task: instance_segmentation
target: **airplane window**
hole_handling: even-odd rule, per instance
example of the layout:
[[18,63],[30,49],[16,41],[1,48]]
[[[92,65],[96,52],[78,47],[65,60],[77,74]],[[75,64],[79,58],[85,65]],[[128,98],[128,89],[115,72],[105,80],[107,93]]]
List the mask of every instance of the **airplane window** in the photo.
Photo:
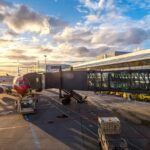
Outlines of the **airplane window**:
[[24,81],[19,81],[19,85],[24,84]]

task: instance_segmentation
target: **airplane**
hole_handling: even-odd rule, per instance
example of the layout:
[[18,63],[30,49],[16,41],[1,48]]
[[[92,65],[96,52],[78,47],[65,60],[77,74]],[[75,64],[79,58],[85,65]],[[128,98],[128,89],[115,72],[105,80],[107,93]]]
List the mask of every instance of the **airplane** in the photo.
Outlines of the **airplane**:
[[14,76],[13,83],[11,84],[0,84],[0,93],[4,93],[11,94],[12,92],[12,90],[14,90],[16,94],[17,93],[19,96],[24,97],[27,93],[31,92],[31,89],[29,81],[22,76],[16,76],[15,78]]
[[36,112],[36,104],[38,101],[38,99],[36,95],[34,94],[36,93],[32,93],[32,90],[29,82],[25,77],[21,76],[18,76],[14,78],[13,83],[13,88],[17,93],[20,98],[19,100],[15,101],[15,104],[17,112],[24,114],[32,114]]
[[21,113],[22,114],[31,114],[36,112],[36,104],[38,101],[37,93],[33,93],[31,88],[30,83],[24,76],[17,76],[15,77],[14,77],[12,85],[4,84],[0,84],[0,93],[6,93],[14,96],[18,98],[16,100],[15,98],[14,105],[15,107],[17,112]]
[[12,86],[15,91],[20,95],[23,97],[24,96],[28,93],[32,91],[31,90],[30,84],[28,80],[22,76],[18,76],[14,78],[13,82],[13,86]]

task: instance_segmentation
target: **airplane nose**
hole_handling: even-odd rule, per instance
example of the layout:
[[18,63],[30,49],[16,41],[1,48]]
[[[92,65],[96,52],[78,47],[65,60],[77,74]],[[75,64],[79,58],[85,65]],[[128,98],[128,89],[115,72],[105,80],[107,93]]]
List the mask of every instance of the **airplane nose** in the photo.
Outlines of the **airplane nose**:
[[21,88],[22,93],[26,93],[28,89],[28,87],[26,85],[22,85]]

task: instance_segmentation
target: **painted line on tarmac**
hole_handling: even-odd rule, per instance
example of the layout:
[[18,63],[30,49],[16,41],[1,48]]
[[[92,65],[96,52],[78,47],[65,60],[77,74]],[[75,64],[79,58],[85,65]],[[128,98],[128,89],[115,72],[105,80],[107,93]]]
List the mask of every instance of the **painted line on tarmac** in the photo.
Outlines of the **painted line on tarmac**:
[[4,112],[0,112],[0,115],[7,115],[15,112],[13,111],[2,111]]
[[35,130],[31,122],[30,123],[31,119],[29,116],[25,115],[25,118],[28,122],[32,135],[35,145],[37,149],[41,149],[41,144],[39,138],[38,138]]
[[19,128],[23,128],[28,127],[28,125],[24,125],[22,126],[14,126],[10,127],[0,128],[0,132],[2,130],[6,130]]

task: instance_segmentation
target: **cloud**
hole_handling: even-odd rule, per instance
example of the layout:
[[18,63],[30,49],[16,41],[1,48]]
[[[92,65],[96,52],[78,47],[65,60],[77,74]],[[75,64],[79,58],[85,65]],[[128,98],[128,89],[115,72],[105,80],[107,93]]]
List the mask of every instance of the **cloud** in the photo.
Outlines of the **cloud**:
[[109,47],[105,46],[102,46],[97,48],[93,48],[81,47],[73,48],[72,51],[75,55],[75,56],[82,57],[95,57],[99,55],[100,54],[102,54],[109,50]]
[[86,18],[87,21],[92,22],[97,22],[99,19],[100,18],[96,15],[87,15]]
[[99,0],[98,6],[100,6],[98,7],[102,9],[105,5],[105,0]]
[[43,54],[48,53],[54,52],[53,51],[53,49],[45,47],[41,47],[39,50],[39,52]]
[[[8,45],[8,47],[5,47],[9,54],[6,57],[10,59],[17,60],[21,60],[21,62],[29,61],[29,64],[35,60],[36,62],[36,56],[42,63],[44,57],[39,56],[45,54],[53,61],[57,60],[61,62],[67,61],[69,62],[90,60],[95,59],[96,56],[106,53],[113,50],[122,50],[134,48],[142,46],[144,47],[144,43],[150,40],[150,15],[145,15],[140,19],[134,19],[126,13],[134,9],[134,6],[139,6],[136,8],[144,9],[144,8],[148,9],[148,3],[144,0],[143,5],[141,0],[134,1],[132,0],[127,0],[128,5],[122,5],[124,1],[122,0],[117,1],[113,0],[77,0],[81,3],[75,8],[81,13],[81,19],[76,22],[78,23],[71,23],[64,21],[60,18],[56,16],[49,16],[43,15],[28,6],[18,4],[8,3],[3,0],[0,0],[0,20],[3,24],[2,25],[1,34],[0,45]],[[3,27],[5,27],[5,31],[3,31]],[[14,43],[13,46],[9,43]],[[14,50],[9,50],[11,48]]]
[[84,46],[76,46],[69,43],[64,43],[62,44],[57,48],[62,51],[60,52],[63,53],[65,58],[69,57],[70,56],[75,58],[73,59],[80,58],[80,62],[82,59],[82,61],[89,58],[90,59],[106,52],[107,51],[111,50],[112,48],[113,47],[104,46],[100,46],[96,48],[92,48]]
[[97,15],[95,14],[99,15],[104,11],[108,11],[114,9],[114,5],[112,4],[114,4],[114,0],[99,0],[95,1],[91,0],[79,0],[79,1],[81,4],[77,6],[77,10],[80,12],[84,11],[85,9],[87,13],[88,12],[92,15]]
[[[34,32],[37,33],[44,35],[44,34],[55,33],[65,28],[68,24],[67,22],[60,19],[54,16],[46,16],[39,13],[35,11],[31,8],[25,5],[18,5],[10,3],[5,2],[7,1],[3,1],[1,2],[0,3],[0,21],[4,23],[9,29],[16,33]],[[4,9],[1,9],[2,8]]]
[[78,29],[70,27],[66,27],[63,31],[58,33],[54,36],[54,40],[58,41],[56,42],[62,42],[60,43],[67,42],[68,42],[76,44],[86,44],[90,42],[92,33],[91,31],[85,28],[80,28]]
[[[99,0],[95,1],[91,0],[80,0],[80,9],[86,10],[88,13],[84,16],[84,20],[79,24],[80,28],[81,26],[87,28],[92,34],[90,39],[88,42],[90,43],[82,43],[82,46],[93,48],[98,48],[96,47],[104,46],[109,47],[110,52],[112,49],[121,50],[129,49],[131,50],[142,45],[142,47],[144,47],[144,43],[148,41],[150,41],[150,15],[148,14],[143,14],[143,18],[139,19],[132,18],[132,14],[131,16],[126,14],[126,12],[130,12],[136,9],[143,9],[144,11],[146,4],[147,6],[147,10],[150,5],[150,1],[146,0],[142,1],[143,0],[131,1],[133,0],[128,0],[125,2],[122,0],[117,1],[113,0]],[[80,39],[82,39],[82,36],[80,36]],[[71,36],[74,37],[74,34]]]
[[27,50],[17,49],[11,49],[13,50],[9,50],[7,56],[6,54],[6,58],[16,60],[16,61],[19,60],[28,60],[30,61],[37,58],[34,56],[29,56],[25,55],[26,51]]
[[118,5],[121,7],[126,7],[127,11],[129,9],[135,9],[133,10],[138,9],[150,9],[150,1],[148,0],[135,0],[137,1],[130,0],[126,0],[126,3],[124,3],[124,0],[119,0]]
[[83,56],[92,56],[90,54],[90,50],[85,47],[79,47],[77,48],[73,48],[72,50],[76,56],[82,57]]
[[39,42],[39,39],[37,37],[33,36],[32,38],[32,42],[36,42],[34,43]]
[[118,49],[124,49],[127,47],[136,45],[141,44],[147,40],[150,39],[150,30],[136,27],[133,27],[129,28],[125,27],[124,30],[122,27],[122,31],[118,29],[115,26],[114,28],[112,27],[106,26],[106,28],[94,29],[91,30],[87,29],[84,30],[80,28],[72,28],[68,27],[64,29],[64,31],[57,34],[54,37],[55,40],[61,43],[66,42],[79,47],[87,47],[91,49],[97,48],[98,47],[105,46],[109,47],[109,49],[109,50],[113,50],[110,47],[115,47]]
[[48,19],[47,17],[43,16],[36,12],[32,10],[28,7],[24,5],[21,5],[17,7],[14,12],[10,14],[6,14],[4,20],[4,22],[9,28],[17,33],[24,32],[36,32],[42,34],[46,34],[50,33],[50,28],[49,24]]
[[3,11],[7,10],[6,9],[6,8],[11,7],[12,7],[12,4],[4,0],[1,0],[0,3],[0,12]]
[[[63,55],[63,57],[67,57],[72,55],[73,52],[74,58],[77,57],[81,59],[87,57],[93,58],[96,56],[115,49],[117,50],[119,49],[121,50],[133,47],[139,45],[143,43],[147,40],[149,40],[149,18],[148,16],[143,19],[139,20],[133,20],[129,17],[123,14],[124,10],[121,10],[118,6],[116,1],[112,0],[107,1],[101,0],[93,2],[92,0],[87,0],[83,1],[81,0],[83,5],[77,8],[84,10],[86,14],[83,19],[80,23],[80,25],[71,26],[66,23],[55,17],[49,17],[49,23],[51,26],[51,31],[57,34],[53,34],[52,38],[56,45],[56,49],[59,49],[59,44],[64,43],[69,43],[69,47],[60,48],[60,52],[59,55]],[[56,53],[50,48],[46,48],[40,51],[46,53],[52,52]]]
[[55,33],[63,29],[67,26],[68,26],[68,23],[56,17],[54,17],[50,16],[48,20],[49,20],[49,24],[51,25],[51,33]]
[[86,13],[85,14],[89,12],[88,10],[81,5],[78,5],[76,8],[78,12],[82,13]]
[[[17,38],[16,38],[19,35],[15,33],[12,31],[9,30],[8,31],[3,31],[1,38],[0,38],[1,42],[4,42],[4,40],[7,46],[7,42],[14,44],[12,42],[14,42],[15,43],[15,41],[17,41]],[[6,42],[6,41],[8,41]]]
[[4,34],[7,34],[14,37],[15,36],[19,35],[11,30],[9,30]]
[[59,51],[64,54],[64,57],[69,57],[71,55],[74,57],[79,57],[84,55],[88,55],[89,51],[86,47],[78,47],[74,46],[68,42],[64,43],[63,43],[59,45],[58,49],[62,51]]
[[0,38],[0,46],[2,47],[7,45],[14,42],[12,41],[14,40],[9,40]]
[[140,44],[146,40],[150,39],[150,32],[149,30],[145,30],[140,28],[132,28],[125,31],[121,32],[119,32],[107,29],[105,30],[101,30],[94,35],[92,40],[91,42],[96,44],[96,43],[109,45],[113,46],[111,45],[123,46],[127,46],[131,45]]
[[95,23],[99,23],[96,25],[101,25],[102,21],[102,17],[107,15],[108,14],[116,13],[114,14],[116,15],[117,13],[117,17],[120,13],[120,8],[118,12],[118,7],[115,6],[115,3],[117,3],[113,0],[98,0],[94,2],[91,0],[80,0],[81,4],[87,9],[89,9],[89,13],[84,17],[85,22],[83,22],[89,25],[90,24],[94,25],[92,24]]
[[103,2],[100,2],[105,0],[99,0],[99,2],[95,2],[91,0],[80,0],[81,3],[86,7],[90,9],[92,9],[96,10],[100,8]]
[[77,57],[81,59],[89,58],[93,58],[97,56],[108,52],[109,51],[130,49],[131,51],[133,47],[133,49],[139,45],[150,39],[150,30],[136,27],[126,28],[128,27],[122,28],[122,31],[118,29],[116,28],[118,27],[112,27],[106,26],[106,28],[91,29],[91,31],[88,29],[84,30],[81,28],[76,28],[78,27],[73,28],[69,27],[65,28],[63,32],[58,33],[55,37],[55,40],[60,41],[58,42],[63,43],[58,48],[65,56],[63,57],[68,57],[68,56],[73,54],[74,58]]
[[15,49],[11,49],[13,50],[9,50],[9,55],[20,55],[26,52],[25,50]]
[[23,55],[17,55],[19,56],[13,55],[8,55],[7,58],[9,59],[13,59],[17,61],[18,60],[28,60],[30,61],[37,58],[34,56],[29,56],[25,55],[21,54]]
[[1,21],[4,20],[4,15],[2,14],[0,14],[0,19]]

